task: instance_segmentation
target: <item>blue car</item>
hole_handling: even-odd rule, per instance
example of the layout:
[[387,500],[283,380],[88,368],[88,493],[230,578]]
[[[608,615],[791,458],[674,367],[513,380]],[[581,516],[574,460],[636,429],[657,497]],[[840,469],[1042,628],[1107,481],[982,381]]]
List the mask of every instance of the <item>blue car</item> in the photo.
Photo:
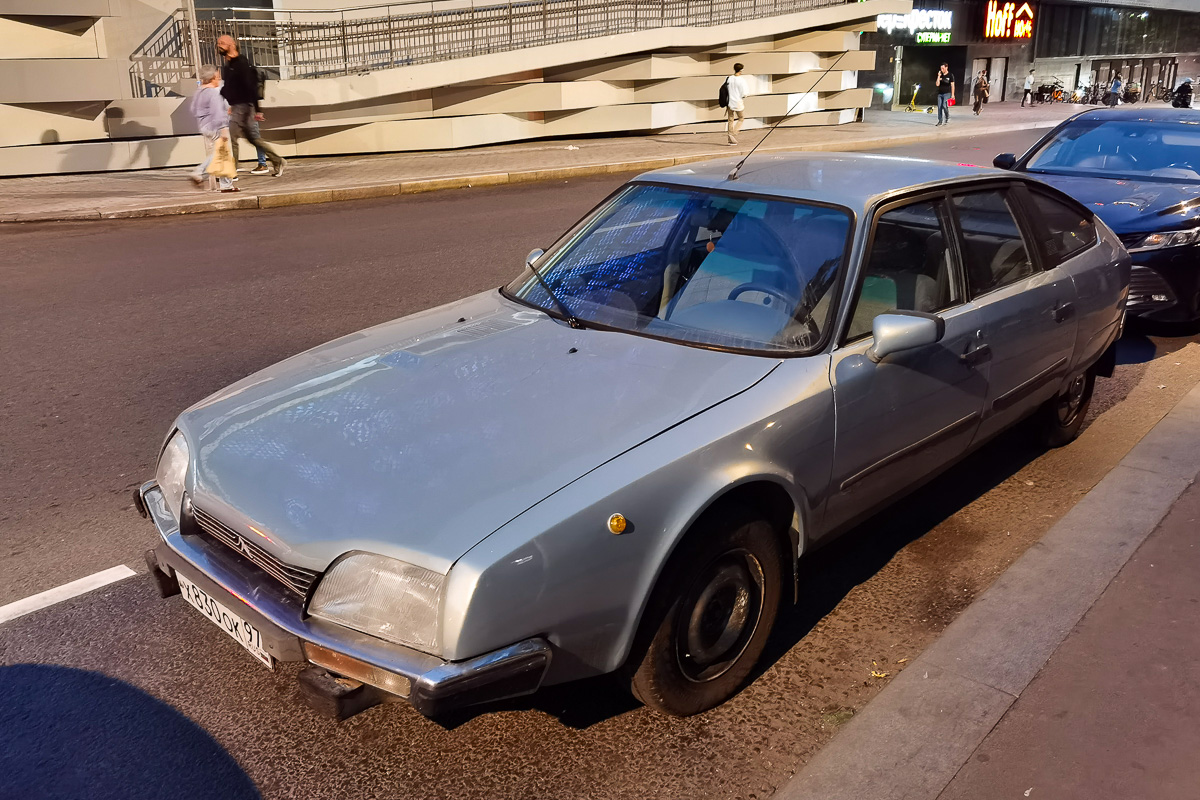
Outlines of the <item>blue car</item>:
[[1200,110],[1139,106],[1131,108],[1089,110],[1064,121],[1020,157],[1005,153],[994,158],[994,166],[1031,174],[1089,206],[1118,235],[1132,257],[1133,265],[1127,309],[1129,313],[1158,322],[1194,322],[1200,320]]

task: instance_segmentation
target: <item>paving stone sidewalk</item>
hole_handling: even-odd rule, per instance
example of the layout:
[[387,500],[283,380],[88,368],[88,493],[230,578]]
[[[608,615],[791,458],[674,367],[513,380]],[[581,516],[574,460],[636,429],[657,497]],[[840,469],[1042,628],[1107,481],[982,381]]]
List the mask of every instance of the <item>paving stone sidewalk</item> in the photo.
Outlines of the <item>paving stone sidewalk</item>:
[[[195,187],[187,177],[191,169],[178,167],[150,170],[0,179],[0,222],[136,217],[248,208],[264,208],[538,180],[564,179],[592,174],[642,171],[691,161],[728,157],[749,151],[764,136],[764,130],[744,131],[738,147],[726,146],[723,131],[687,134],[614,137],[528,142],[452,151],[290,159],[283,177],[241,175],[238,194],[218,194]],[[873,150],[930,140],[1051,126],[1088,106],[1057,104],[1021,109],[1017,103],[992,104],[977,118],[965,107],[957,109],[951,125],[938,128],[933,114],[868,110],[864,122],[832,127],[778,128],[759,152],[810,150]]]

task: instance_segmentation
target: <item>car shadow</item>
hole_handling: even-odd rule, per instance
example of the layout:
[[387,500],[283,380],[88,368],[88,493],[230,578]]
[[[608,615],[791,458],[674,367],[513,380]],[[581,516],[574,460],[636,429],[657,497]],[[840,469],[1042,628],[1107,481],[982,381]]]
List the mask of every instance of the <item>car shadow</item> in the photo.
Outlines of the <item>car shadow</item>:
[[165,796],[187,797],[196,800],[258,800],[260,793],[234,759],[204,730],[175,709],[135,687],[99,673],[51,665],[21,664],[0,668],[0,797],[64,800],[86,797],[90,800],[157,800]]

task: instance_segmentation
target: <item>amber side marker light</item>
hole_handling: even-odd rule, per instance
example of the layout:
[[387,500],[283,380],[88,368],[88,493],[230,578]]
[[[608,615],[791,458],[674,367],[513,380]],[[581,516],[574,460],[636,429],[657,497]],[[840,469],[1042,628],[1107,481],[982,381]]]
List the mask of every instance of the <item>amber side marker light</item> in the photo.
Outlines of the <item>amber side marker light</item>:
[[305,657],[309,662],[338,674],[378,688],[395,695],[407,698],[411,692],[411,682],[409,678],[371,665],[349,656],[306,641],[303,645]]

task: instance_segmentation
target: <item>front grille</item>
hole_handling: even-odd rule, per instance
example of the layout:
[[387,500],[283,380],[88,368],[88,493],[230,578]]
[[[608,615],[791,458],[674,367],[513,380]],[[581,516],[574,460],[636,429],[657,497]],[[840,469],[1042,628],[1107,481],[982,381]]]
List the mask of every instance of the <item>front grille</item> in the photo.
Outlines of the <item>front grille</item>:
[[[1177,299],[1169,284],[1153,269],[1140,266],[1133,266],[1131,273],[1130,284],[1127,308],[1132,311],[1139,311],[1154,308],[1164,308],[1174,304]],[[1166,298],[1155,300],[1155,295]]]
[[301,596],[306,597],[310,588],[319,576],[318,572],[285,564],[247,538],[242,536],[200,508],[192,506],[192,512],[201,531],[214,539],[227,546],[265,572]]

